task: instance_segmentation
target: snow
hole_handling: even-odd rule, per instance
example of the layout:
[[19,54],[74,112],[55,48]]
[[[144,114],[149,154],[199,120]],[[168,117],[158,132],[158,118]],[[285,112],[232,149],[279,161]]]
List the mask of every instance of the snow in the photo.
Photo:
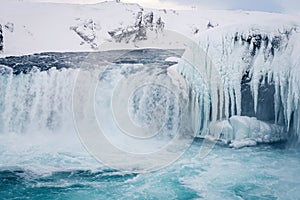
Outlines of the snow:
[[[119,28],[125,28],[134,24],[136,18],[141,8],[138,4],[131,4],[117,3],[114,1],[88,5],[65,4],[45,3],[39,3],[16,1],[9,1],[5,0],[1,2],[0,13],[0,24],[4,25],[9,24],[15,30],[11,33],[11,29],[4,30],[4,52],[1,56],[12,55],[19,55],[53,51],[63,52],[68,51],[90,51],[95,48],[89,44],[82,44],[83,40],[73,31],[69,28],[77,26],[89,20],[93,20],[100,27],[92,32],[89,28],[86,32],[88,36],[96,37],[96,45],[99,46],[104,42],[111,39],[108,32]],[[196,9],[187,11],[163,10],[148,9],[144,8],[143,14],[153,12],[154,17],[153,21],[157,21],[161,17],[164,22],[167,30],[176,31],[193,39],[198,40],[207,36],[206,34],[213,34],[217,33],[220,36],[224,32],[231,32],[241,30],[248,30],[253,24],[260,25],[269,31],[276,30],[281,27],[293,25],[299,25],[298,16],[271,13],[253,12],[242,11],[200,10]],[[215,28],[206,28],[209,22],[215,26]],[[82,27],[81,32],[85,30]],[[104,50],[100,48],[96,50]]]
[[[14,24],[14,31],[12,33],[4,29],[4,51],[3,56],[10,55],[17,55],[30,54],[40,52],[48,52],[85,51],[89,51],[93,50],[90,44],[81,45],[83,41],[81,37],[72,30],[70,28],[74,26],[79,26],[83,23],[91,19],[95,21],[101,29],[96,29],[92,34],[96,35],[98,44],[100,44],[107,39],[109,39],[108,31],[120,26],[125,26],[135,19],[134,15],[140,8],[140,6],[133,4],[122,4],[122,6],[113,2],[108,2],[92,5],[55,4],[49,3],[37,3],[9,1],[5,1],[3,4],[1,1],[0,14],[0,24],[5,24],[9,22]],[[89,36],[91,33],[87,33]]]

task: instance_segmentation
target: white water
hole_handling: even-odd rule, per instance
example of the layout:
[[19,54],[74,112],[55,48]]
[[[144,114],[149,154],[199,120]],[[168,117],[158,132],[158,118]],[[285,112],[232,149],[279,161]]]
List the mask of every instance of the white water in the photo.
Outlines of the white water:
[[15,75],[9,70],[4,74],[0,76],[0,86],[1,90],[0,97],[0,133],[15,133],[20,134],[42,132],[52,132],[54,133],[59,130],[65,129],[69,130],[72,125],[72,112],[71,108],[72,102],[72,94],[73,86],[78,70],[74,69],[65,69],[57,70],[53,68],[47,71],[40,72],[36,70],[28,74],[23,74]]
[[[97,162],[84,148],[74,128],[72,102],[74,86],[79,69],[67,69],[42,71],[34,70],[27,74],[14,75],[9,67],[1,67],[0,84],[1,93],[0,100],[0,153],[1,157],[0,166],[5,188],[2,195],[9,197],[13,196],[34,198],[49,197],[65,198],[65,196],[84,199],[95,198],[108,198],[112,196],[117,198],[146,197],[166,198],[171,196],[175,198],[183,197],[190,198],[194,197],[234,199],[247,198],[257,198],[263,196],[267,198],[294,199],[298,196],[299,178],[295,174],[299,167],[298,159],[299,155],[298,150],[277,149],[276,145],[267,147],[247,148],[240,150],[219,147],[215,148],[203,159],[200,149],[205,145],[205,141],[193,144],[189,150],[179,161],[167,168],[157,172],[126,179],[123,173],[110,172],[97,174],[106,167]],[[153,120],[156,124],[158,119],[172,118],[171,122],[176,124],[162,136],[157,138],[159,142],[152,141],[147,145],[129,145],[124,143],[126,150],[138,150],[142,148],[143,152],[151,152],[167,139],[172,137],[173,129],[177,130],[178,120],[178,102],[172,102],[173,94],[162,89],[157,94],[157,89],[149,87],[142,87],[135,91],[136,96],[131,95],[128,102],[132,120],[136,123],[142,125]],[[193,118],[183,124],[188,125],[192,124],[194,130],[205,130],[207,125],[206,120],[210,119],[210,106],[217,106],[214,112],[215,118],[220,119],[218,112],[226,112],[218,108],[220,99],[212,99],[218,93],[210,94],[211,88],[216,86],[208,85],[207,81],[188,70],[184,71],[180,64],[165,71],[172,81],[178,81],[177,74],[173,69],[183,70],[190,86],[189,103],[186,109]],[[105,98],[115,95],[109,88],[114,88],[120,77],[129,75],[144,65],[121,65],[116,67],[116,71],[108,71],[99,83],[103,88],[97,88],[94,94],[97,100],[95,107],[100,119],[109,122],[110,115],[105,114],[112,108],[103,105],[110,102]],[[230,113],[227,117],[232,124],[234,119],[241,124],[236,126],[250,135],[264,136],[277,130],[275,124],[268,127],[267,123],[245,117],[230,117]],[[24,179],[13,181],[11,185],[6,180],[7,175],[5,169],[17,176],[21,175]],[[250,146],[254,141],[236,141],[232,140],[231,144],[235,147]],[[177,91],[187,92],[187,88],[177,82],[181,89]],[[159,114],[154,118],[148,118],[147,112]],[[165,101],[149,102],[146,98],[153,99],[158,98]],[[221,130],[224,134],[224,127],[228,130],[233,127],[222,125]],[[152,110],[150,105],[158,105],[159,110]],[[86,131],[94,127],[89,124],[85,125]],[[115,178],[115,173],[127,181],[120,180]],[[169,109],[174,103],[174,114],[169,114],[173,109]],[[124,159],[123,162],[130,163],[132,159]],[[296,94],[298,86],[291,89]],[[285,96],[280,96],[282,101],[287,100]],[[209,68],[208,73],[216,69]],[[144,80],[146,76],[142,76],[138,78]],[[108,122],[107,131],[111,130]],[[271,131],[263,132],[271,127]],[[242,134],[236,134],[235,139]],[[117,137],[111,137],[114,142]],[[296,98],[291,102],[300,100]],[[225,138],[230,138],[229,133]],[[165,73],[162,77],[167,78]],[[294,123],[299,119],[295,118]],[[190,67],[184,69],[194,69]],[[219,90],[221,85],[217,85]],[[102,111],[103,106],[106,110]]]
[[[189,111],[192,116],[192,125],[198,134],[204,133],[209,121],[228,119],[232,116],[250,114],[242,109],[252,109],[254,113],[249,113],[258,118],[265,118],[265,112],[272,116],[269,121],[286,127],[286,131],[298,138],[300,123],[298,118],[300,101],[298,97],[300,92],[299,81],[299,57],[297,51],[299,34],[292,28],[291,30],[280,30],[273,33],[262,33],[258,30],[252,30],[247,33],[229,34],[225,35],[220,39],[218,34],[213,34],[200,44],[206,52],[207,56],[212,62],[206,62],[204,67],[207,74],[203,76],[181,63],[177,66],[177,70],[185,76],[190,86],[190,96]],[[73,86],[78,70],[74,69],[63,69],[59,71],[52,69],[47,71],[15,75],[7,68],[2,67],[6,72],[0,78],[1,95],[0,100],[1,104],[0,111],[0,133],[21,133],[62,128],[69,129],[72,125],[72,117],[71,103]],[[267,85],[265,89],[270,90],[270,86],[274,88],[274,94],[264,94],[272,97],[263,96],[262,100],[268,102],[267,109],[262,111],[259,100],[259,95],[261,85]],[[244,84],[249,86],[251,99],[243,99],[242,92],[244,86],[240,83],[247,70],[251,80]],[[255,35],[259,35],[261,44],[259,49],[255,47],[258,41]],[[252,36],[249,42],[242,41],[248,38]]]
[[70,170],[74,168],[79,169],[84,168],[95,169],[100,166],[86,151],[83,147],[73,127],[72,110],[72,93],[74,82],[79,69],[65,69],[57,70],[53,68],[47,71],[41,71],[35,70],[28,74],[13,75],[12,70],[6,69],[6,72],[0,76],[0,86],[1,90],[0,97],[0,150],[1,157],[0,168],[24,168],[39,174],[48,174],[54,171],[63,169]]
[[[246,109],[253,109],[252,115],[263,120],[268,117],[266,121],[286,127],[285,131],[299,140],[300,121],[298,117],[300,113],[299,86],[299,57],[297,51],[299,35],[295,29],[276,31],[272,34],[262,33],[258,30],[252,30],[247,33],[230,34],[224,35],[220,40],[219,35],[213,34],[200,44],[206,52],[206,56],[204,75],[180,61],[176,68],[185,78],[188,82],[190,87],[189,107],[188,109],[191,116],[191,125],[198,134],[205,134],[210,121],[226,120],[235,115],[248,115]],[[12,70],[6,66],[1,66],[3,73],[0,77],[0,86],[1,90],[0,97],[0,133],[13,133],[56,132],[63,130],[71,130],[73,126],[72,113],[72,94],[78,69],[67,69],[42,71],[34,70],[30,73],[26,74],[13,75]],[[247,70],[251,80],[243,85],[240,83]],[[257,41],[255,35],[261,35],[261,48],[255,48]],[[251,99],[243,93],[244,85],[248,85]],[[260,87],[266,85],[265,90],[274,89],[274,94],[270,93],[264,94]],[[240,38],[247,39],[252,36],[248,43]],[[260,105],[260,97],[264,104]],[[275,43],[277,38],[279,43]],[[266,110],[261,110],[265,106]]]
[[[32,155],[32,165],[39,169],[41,165],[41,155],[50,156],[50,166],[55,169],[55,162],[65,169],[66,165],[57,160],[70,160],[63,155],[71,155],[72,159],[79,155],[78,167],[83,154],[88,157],[83,145],[94,155],[85,141],[80,141],[84,134],[95,131],[94,126],[98,124],[101,128],[110,145],[126,152],[141,154],[155,153],[169,145],[170,141],[177,140],[180,135],[188,135],[185,131],[186,120],[181,116],[186,116],[187,108],[187,90],[186,85],[176,85],[172,82],[180,83],[179,79],[168,75],[167,66],[160,66],[156,68],[150,65],[134,64],[107,64],[111,67],[106,68],[105,64],[95,65],[106,70],[102,73],[93,70],[65,68],[59,70],[52,68],[46,71],[40,71],[35,69],[28,73],[14,74],[10,68],[2,66],[2,73],[0,77],[1,88],[0,107],[0,123],[1,147],[4,151],[3,157],[9,161],[0,163],[0,166],[14,165],[23,166],[23,162],[27,163],[28,156]],[[125,121],[119,120],[115,116],[121,116],[127,113],[133,124],[141,128],[130,128],[129,124],[117,124]],[[88,100],[84,99],[89,93],[89,89],[95,101],[90,111]],[[108,148],[100,145],[104,141],[99,141],[100,152],[110,155]],[[21,155],[21,158],[11,160],[14,154]],[[95,81],[95,84],[99,87],[93,88],[89,81]],[[129,127],[129,135],[121,129]],[[129,159],[122,159],[126,164],[133,161]],[[176,159],[169,156],[164,163],[169,164],[168,159]],[[90,116],[97,119],[97,124],[91,123],[96,119],[91,119]],[[82,91],[74,91],[77,85]],[[95,137],[89,137],[93,141],[97,141]],[[75,165],[71,162],[67,169]],[[181,154],[181,148],[175,148]],[[141,132],[143,128],[150,131]],[[131,85],[123,84],[132,81]],[[147,79],[154,82],[146,83]],[[128,105],[122,105],[126,100]],[[115,105],[113,98],[117,98]],[[144,155],[142,160],[146,160]]]

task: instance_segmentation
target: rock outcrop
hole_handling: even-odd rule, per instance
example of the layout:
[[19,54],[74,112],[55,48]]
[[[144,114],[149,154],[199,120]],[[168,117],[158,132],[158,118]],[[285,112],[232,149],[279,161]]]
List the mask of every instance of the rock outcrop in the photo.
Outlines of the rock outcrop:
[[84,21],[75,26],[71,26],[70,29],[74,31],[78,36],[80,36],[83,41],[82,40],[81,45],[85,44],[85,43],[89,44],[92,48],[97,48],[97,43],[95,42],[96,38],[96,30],[99,29],[100,29],[97,24],[98,23],[95,23],[93,19],[87,19],[89,20],[84,20]]
[[134,24],[135,25],[128,26],[125,28],[119,28],[112,31],[109,31],[108,34],[117,42],[122,42],[129,43],[130,41],[134,42],[143,40],[147,40],[147,31],[154,31],[157,33],[159,33],[163,31],[165,24],[160,16],[154,24],[154,16],[153,12],[148,12],[150,13],[143,14],[143,10],[142,10],[138,12],[136,20]]
[[14,23],[10,22],[9,22],[7,23],[6,23],[5,27],[4,25],[5,29],[6,29],[10,32],[13,33],[14,31]]
[[0,23],[0,52],[4,51],[3,50],[3,45],[4,47],[3,42],[3,33],[2,26]]

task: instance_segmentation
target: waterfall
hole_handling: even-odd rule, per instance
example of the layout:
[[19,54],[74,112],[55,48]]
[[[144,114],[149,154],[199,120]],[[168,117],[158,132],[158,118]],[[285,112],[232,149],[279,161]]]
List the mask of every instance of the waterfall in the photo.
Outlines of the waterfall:
[[[298,117],[300,113],[300,105],[299,94],[300,90],[299,77],[299,58],[297,51],[299,34],[295,28],[264,32],[258,29],[224,34],[221,38],[219,34],[212,34],[201,39],[199,44],[205,53],[203,64],[204,71],[198,72],[186,62],[180,62],[174,67],[188,83],[188,95],[189,101],[187,111],[190,116],[189,120],[185,115],[184,126],[189,126],[200,135],[205,134],[210,122],[229,119],[233,116],[244,116],[255,117],[259,120],[285,127],[290,136],[299,139],[300,121]],[[45,53],[36,55],[1,59],[0,66],[0,87],[1,91],[0,98],[0,133],[18,133],[33,132],[41,130],[54,131],[59,128],[69,129],[73,126],[72,113],[72,94],[79,69],[79,63],[83,61],[88,53],[64,53],[58,54]],[[164,90],[152,87],[156,94],[144,89],[139,91],[131,101],[132,107],[130,112],[135,113],[135,121],[148,124],[147,114],[136,112],[143,110],[139,106],[158,106],[148,102],[142,96],[148,94],[148,97],[154,98],[158,96],[164,99],[161,94],[172,95]],[[173,56],[163,52],[150,52],[150,56],[143,60],[142,67],[146,69],[147,64],[156,62],[156,67],[164,63],[165,67],[160,69],[166,73],[168,67],[175,64],[166,62],[166,58]],[[128,57],[114,61],[117,65],[124,66],[129,63],[134,65],[137,61],[139,53],[135,52],[132,60]],[[116,56],[111,56],[111,52],[103,52],[98,54],[105,63],[123,53],[118,52]],[[129,71],[123,69],[118,72],[125,77],[139,70],[124,67]],[[156,72],[147,70],[142,76],[147,80],[147,73],[152,74]],[[166,101],[172,102],[172,98],[167,99],[159,105],[164,109]],[[170,125],[174,122],[180,120],[173,118],[169,118]],[[171,113],[174,111],[160,110],[161,114]],[[179,104],[175,100],[172,104]],[[174,113],[178,116],[178,110]],[[143,111],[152,112],[147,109]]]
[[[73,119],[74,109],[72,105],[74,98],[82,99],[87,95],[85,90],[81,93],[74,93],[74,89],[81,76],[79,74],[88,74],[79,85],[85,85],[92,77],[99,86],[95,91],[95,110],[91,112],[97,112],[96,117],[104,119],[107,130],[115,130],[111,125],[115,123],[114,120],[109,120],[107,114],[113,110],[115,116],[129,112],[130,119],[136,124],[142,127],[148,126],[153,129],[162,131],[165,137],[170,137],[173,132],[177,132],[180,122],[180,115],[188,109],[179,107],[181,99],[176,97],[187,88],[182,84],[183,89],[177,93],[176,86],[171,82],[180,80],[175,77],[169,76],[168,66],[175,64],[164,60],[169,56],[176,55],[177,53],[160,51],[160,56],[155,55],[148,49],[148,57],[144,62],[146,63],[136,64],[132,63],[139,55],[143,51],[130,52],[127,54],[118,51],[114,52],[92,53],[49,53],[37,54],[29,56],[13,57],[4,58],[0,60],[0,133],[12,133],[23,134],[37,132],[47,132],[51,133],[64,132],[74,132],[74,123]],[[124,108],[116,103],[117,110],[112,109],[111,104],[113,95],[117,95],[129,89],[124,86],[132,80],[133,93],[128,96],[121,95],[121,100],[126,97],[129,104]],[[79,107],[84,107],[87,102],[80,102]],[[93,69],[104,70],[102,73],[98,73]],[[118,59],[108,62],[109,57]],[[122,80],[126,82],[122,84],[118,82]],[[111,135],[114,135],[116,131],[112,131]],[[167,87],[172,86],[172,91]],[[89,127],[90,123],[84,126]],[[155,56],[156,60],[151,58]],[[83,59],[88,55],[87,59]],[[84,68],[85,64],[88,68]],[[146,84],[148,79],[150,82]],[[119,56],[122,54],[123,58]],[[117,87],[119,83],[119,90]]]
[[54,131],[59,128],[65,127],[66,128],[72,124],[72,117],[71,104],[73,84],[78,70],[76,69],[62,69],[58,70],[53,68],[46,71],[33,70],[32,72],[25,74],[14,74],[12,69],[2,67],[5,71],[3,71],[0,77],[0,87],[1,91],[0,96],[0,133],[21,133],[41,131]]

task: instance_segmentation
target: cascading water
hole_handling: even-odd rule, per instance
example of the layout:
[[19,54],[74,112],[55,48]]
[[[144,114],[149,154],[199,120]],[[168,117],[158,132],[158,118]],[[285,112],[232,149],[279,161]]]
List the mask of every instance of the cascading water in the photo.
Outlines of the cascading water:
[[[205,134],[208,126],[207,122],[228,119],[232,116],[237,115],[255,117],[260,120],[284,126],[291,136],[298,138],[300,123],[298,119],[299,113],[299,100],[298,96],[299,92],[297,55],[295,53],[296,40],[298,35],[296,28],[291,28],[272,33],[262,33],[258,30],[253,29],[247,33],[226,34],[220,41],[212,34],[209,39],[200,43],[206,50],[207,59],[211,59],[214,54],[213,63],[205,62],[205,75],[193,72],[192,68],[183,63],[179,63],[176,68],[187,80],[190,88],[189,95],[189,112],[191,116],[191,125],[198,134]],[[71,106],[72,92],[78,71],[76,64],[84,61],[88,53],[81,53],[49,54],[45,53],[40,55],[17,57],[2,59],[0,83],[1,91],[0,101],[1,99],[0,115],[1,121],[0,132],[5,133],[17,133],[34,132],[46,129],[48,132],[59,128],[72,129],[72,110]],[[102,60],[111,60],[121,56],[122,51],[113,56],[106,52],[99,55]],[[138,63],[138,56],[131,56],[115,62],[124,63]],[[218,43],[222,44],[222,48],[214,48]]]
[[72,96],[72,89],[78,70],[74,69],[65,69],[57,70],[53,68],[47,71],[40,71],[37,69],[29,73],[14,75],[12,69],[6,68],[0,78],[1,95],[0,99],[1,103],[0,111],[1,124],[0,133],[16,133],[21,134],[35,132],[49,131],[54,132],[63,127],[70,128],[72,123],[71,101],[70,100]]
[[[106,134],[112,144],[128,151],[137,151],[143,153],[152,152],[164,147],[169,141],[179,133],[179,127],[185,127],[185,121],[180,121],[182,113],[188,109],[177,105],[183,105],[182,101],[175,90],[171,91],[166,87],[178,78],[170,78],[168,68],[176,62],[165,61],[168,57],[181,55],[182,51],[149,50],[138,51],[122,51],[91,53],[46,53],[20,57],[10,57],[1,59],[0,93],[0,125],[1,149],[4,149],[3,160],[6,165],[17,165],[21,167],[32,159],[31,168],[39,171],[45,160],[50,168],[68,168],[85,166],[86,153],[75,128],[74,117],[74,98],[80,99],[87,95],[85,91],[73,94],[79,75],[87,72],[88,76],[95,76],[99,86],[95,91],[95,108],[96,118],[99,119]],[[128,98],[128,107],[117,105],[116,115],[129,112],[129,117],[133,122],[142,127],[148,126],[149,132],[148,141],[141,140],[142,144],[137,145],[130,136],[120,134],[111,113],[111,103],[113,95],[118,95],[116,87],[121,79],[127,80],[136,73],[140,78],[139,86]],[[92,69],[96,67],[105,70],[102,74],[94,74]],[[158,84],[145,83],[149,74]],[[91,123],[85,123],[83,129],[87,133],[92,127]],[[11,158],[14,154],[21,155],[16,164]],[[141,53],[149,56],[140,63],[139,58]],[[84,85],[91,77],[86,77],[80,86]],[[90,161],[87,162],[99,168],[99,164]],[[78,107],[84,107],[87,102],[80,102]],[[161,79],[165,80],[166,85],[161,85]],[[76,155],[75,161],[68,155]],[[89,70],[79,68],[87,65]],[[189,135],[180,129],[182,135]],[[187,92],[183,84],[182,92]],[[84,115],[88,115],[88,111],[84,109]],[[141,132],[137,137],[144,137]],[[79,120],[85,122],[84,117]],[[158,56],[154,53],[160,52]],[[126,86],[119,83],[121,87]],[[93,59],[85,59],[88,57]]]
[[[79,60],[85,62],[83,58],[88,55],[87,53],[69,54],[45,54],[20,57],[13,57],[6,59],[2,59],[2,65],[0,65],[0,86],[1,90],[0,99],[0,131],[2,134],[7,133],[16,133],[20,134],[46,131],[55,133],[60,130],[65,130],[74,131],[72,114],[72,102],[74,85],[80,70],[80,63],[75,63]],[[120,54],[124,54],[124,52],[118,52],[110,57],[119,59],[113,61],[119,63],[115,66],[110,68],[102,79],[112,76],[105,82],[109,81],[107,85],[109,91],[115,90],[111,84],[117,76],[125,77],[136,72],[146,67],[150,68],[144,75],[145,76],[150,73],[164,73],[167,77],[167,68],[169,64],[167,62],[164,68],[156,72],[151,72],[151,67],[141,65],[127,64],[126,58],[119,58]],[[152,87],[148,92],[153,92],[151,99],[147,98],[147,92],[140,90],[137,94],[137,96],[133,96],[133,107],[138,106],[132,112],[140,116],[136,120],[142,123],[148,123],[146,117],[150,113],[137,113],[138,110],[149,110],[150,105],[166,107],[166,101],[173,101],[170,99],[165,101],[155,102],[155,98],[162,97],[163,94],[171,95],[162,89]],[[95,54],[96,59],[102,60],[106,53]],[[100,99],[105,95],[100,93],[96,98]],[[140,103],[144,97],[148,103]],[[103,68],[110,64],[103,62]],[[166,125],[170,127],[177,124],[176,123]],[[175,101],[168,106],[176,105]],[[161,57],[169,57],[167,53]],[[130,58],[130,62],[134,62],[134,58]],[[60,59],[64,59],[63,63],[59,63]],[[150,63],[157,61],[145,60]],[[157,66],[162,63],[156,63]],[[65,60],[66,56],[69,60]],[[170,118],[171,121],[175,119]]]
[[[58,4],[0,0],[0,79],[0,199],[76,199],[231,199],[279,199],[290,200],[299,199],[300,193],[300,136],[300,53],[299,15],[250,11],[217,11],[194,8],[182,11],[165,9],[161,10],[144,8],[137,4],[107,2],[91,5]],[[276,1],[275,9],[282,4],[284,8],[292,7],[289,3]],[[63,53],[36,53],[44,51],[54,51]],[[128,49],[132,50],[106,51],[110,49]],[[161,49],[185,49],[186,51],[165,50]],[[2,58],[8,55],[21,55]],[[260,4],[250,6],[254,9]]]
[[[245,122],[258,125],[261,129],[254,128],[249,130],[253,132],[269,130],[277,132],[283,124],[298,140],[299,126],[299,83],[297,78],[299,73],[299,61],[282,59],[295,53],[294,47],[294,33],[280,40],[280,48],[275,48],[269,43],[265,45],[267,36],[262,37],[261,48],[254,47],[258,38],[251,33],[251,40],[241,34],[235,34],[223,38],[222,52],[217,51],[211,42],[205,41],[201,44],[206,47],[205,74],[201,74],[187,63],[165,61],[169,57],[180,57],[182,52],[173,53],[157,50],[139,50],[132,53],[116,52],[88,53],[46,53],[20,57],[11,57],[0,59],[0,157],[0,196],[6,198],[20,197],[37,198],[56,198],[60,199],[71,198],[101,198],[144,197],[145,193],[149,193],[158,198],[205,198],[212,199],[255,198],[264,197],[270,199],[280,198],[293,199],[299,196],[299,178],[295,175],[299,169],[299,150],[285,150],[282,144],[237,150],[216,146],[204,160],[199,153],[202,143],[196,140],[181,160],[161,171],[140,176],[136,174],[110,170],[95,161],[83,148],[74,129],[74,89],[78,83],[78,74],[82,73],[79,63],[96,68],[99,64],[87,62],[86,57],[102,58],[100,64],[107,67],[101,77],[83,70],[85,81],[79,83],[84,84],[93,76],[100,82],[93,94],[96,100],[95,113],[101,123],[115,120],[107,110],[111,110],[108,104],[123,88],[133,88],[123,84],[121,80],[135,74],[139,76],[136,80],[146,80],[148,76],[165,79],[180,89],[171,91],[157,84],[138,87],[135,92],[128,95],[128,113],[133,122],[142,126],[150,124],[149,127],[164,133],[146,145],[135,146],[126,138],[117,146],[130,152],[140,148],[147,153],[164,145],[165,140],[174,137],[174,130],[179,130],[181,136],[190,135],[189,131],[193,130],[200,134],[205,135],[207,129],[212,132],[208,122],[229,119],[222,122],[221,129],[225,135],[219,137],[236,139],[242,135],[231,136],[229,133],[235,123],[239,127]],[[175,69],[182,74],[188,86],[176,78]],[[255,116],[260,122],[234,116],[233,115]],[[138,54],[145,51],[148,57],[141,61]],[[117,101],[117,109],[124,110],[122,102]],[[87,123],[84,129],[88,130],[95,128]],[[210,62],[211,55],[222,55]],[[85,105],[78,101],[76,106],[81,106],[85,111]],[[175,97],[178,91],[182,92],[180,98]],[[110,122],[103,127],[110,130]],[[288,195],[284,195],[288,186],[290,191]],[[163,124],[163,130],[155,126]],[[126,55],[119,59],[120,55]]]

